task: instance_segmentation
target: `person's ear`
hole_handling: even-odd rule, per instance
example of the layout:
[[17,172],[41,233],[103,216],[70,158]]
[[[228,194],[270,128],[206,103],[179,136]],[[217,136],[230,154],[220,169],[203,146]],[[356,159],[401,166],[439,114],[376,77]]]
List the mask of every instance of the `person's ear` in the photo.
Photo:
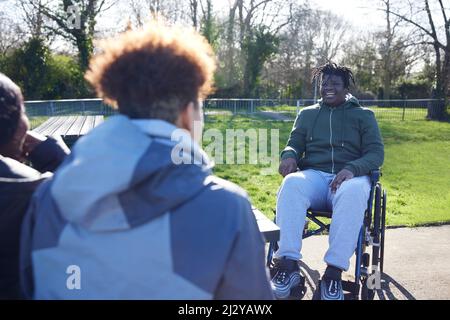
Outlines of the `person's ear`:
[[195,118],[195,107],[193,102],[190,102],[184,109],[180,114],[179,117],[177,121],[177,126],[190,132],[192,132],[194,128],[193,129]]

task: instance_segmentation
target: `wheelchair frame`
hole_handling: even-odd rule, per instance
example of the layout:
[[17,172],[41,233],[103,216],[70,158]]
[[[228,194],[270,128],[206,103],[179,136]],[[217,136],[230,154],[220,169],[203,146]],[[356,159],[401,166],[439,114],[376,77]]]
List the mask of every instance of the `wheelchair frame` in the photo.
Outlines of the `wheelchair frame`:
[[[373,287],[369,288],[370,281],[380,279],[384,271],[384,256],[386,215],[387,193],[382,187],[380,181],[381,171],[377,170],[370,173],[371,189],[367,209],[365,213],[364,222],[359,235],[357,246],[355,253],[356,257],[355,276],[355,281],[342,281],[344,292],[350,293],[352,299],[357,300],[373,300],[375,296],[376,288]],[[331,225],[323,223],[319,218],[325,218],[332,219],[332,213],[308,210],[307,215],[307,219],[320,227],[315,230],[304,230],[303,239],[310,237],[330,230]],[[270,243],[267,261],[267,266],[271,269],[273,254],[278,248],[278,244],[275,242]],[[300,296],[303,288],[294,288],[291,293],[292,296]],[[371,254],[367,252],[369,247],[373,248]],[[317,287],[320,288],[320,282]]]

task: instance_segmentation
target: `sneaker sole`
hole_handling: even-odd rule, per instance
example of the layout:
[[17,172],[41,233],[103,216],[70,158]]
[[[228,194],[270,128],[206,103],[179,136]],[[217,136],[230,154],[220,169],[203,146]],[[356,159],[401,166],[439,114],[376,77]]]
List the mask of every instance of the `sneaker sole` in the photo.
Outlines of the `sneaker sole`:
[[278,299],[286,299],[290,297],[292,288],[293,288],[299,285],[300,283],[300,275],[298,275],[291,279],[291,283],[286,289],[282,289],[279,287],[272,285],[272,288],[274,296]]
[[324,293],[322,282],[321,285],[320,290],[321,296],[320,294],[321,300],[326,301],[342,301],[346,300],[344,298],[343,292],[336,296],[329,296],[326,294],[326,290]]

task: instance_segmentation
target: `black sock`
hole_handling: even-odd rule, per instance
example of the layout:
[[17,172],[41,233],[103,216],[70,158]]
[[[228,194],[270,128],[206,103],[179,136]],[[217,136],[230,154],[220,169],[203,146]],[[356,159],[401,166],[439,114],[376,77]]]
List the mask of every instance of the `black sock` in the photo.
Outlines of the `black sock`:
[[340,281],[342,276],[342,270],[336,267],[332,266],[328,266],[325,272],[324,277],[330,280]]

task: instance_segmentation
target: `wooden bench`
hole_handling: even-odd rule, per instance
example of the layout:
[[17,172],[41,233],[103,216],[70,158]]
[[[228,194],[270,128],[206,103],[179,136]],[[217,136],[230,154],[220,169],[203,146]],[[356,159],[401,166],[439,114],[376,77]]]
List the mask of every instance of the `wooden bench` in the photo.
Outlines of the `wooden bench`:
[[280,240],[280,228],[273,222],[269,219],[260,211],[257,208],[253,207],[253,212],[257,221],[259,229],[262,234],[267,242],[276,242]]
[[41,134],[45,136],[61,136],[65,141],[67,143],[71,145],[80,137],[86,134],[94,128],[104,122],[104,116],[59,116],[49,118],[46,122],[41,125],[32,131]]

